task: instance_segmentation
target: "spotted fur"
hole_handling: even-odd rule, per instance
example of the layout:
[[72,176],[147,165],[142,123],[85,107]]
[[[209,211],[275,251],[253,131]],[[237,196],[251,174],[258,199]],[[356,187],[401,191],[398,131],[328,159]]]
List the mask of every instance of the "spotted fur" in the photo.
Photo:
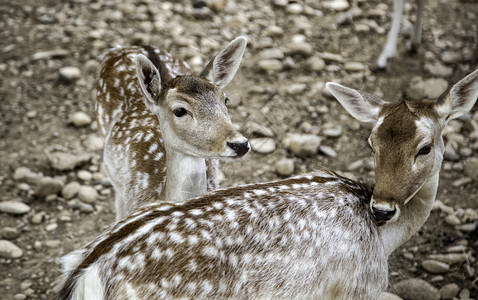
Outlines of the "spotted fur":
[[[97,99],[96,106],[98,129],[105,139],[104,160],[106,169],[115,190],[117,221],[124,217],[136,208],[153,201],[166,200],[173,194],[176,200],[184,200],[218,188],[218,159],[235,152],[228,147],[228,143],[247,143],[246,139],[234,129],[227,113],[224,102],[224,93],[214,82],[204,77],[192,75],[190,68],[185,62],[160,49],[146,46],[115,49],[109,53],[102,66],[97,84]],[[168,122],[168,116],[173,114],[169,106],[171,95],[169,91],[173,91],[189,101],[189,108],[194,111],[195,122],[200,123],[189,127],[195,129],[199,134],[192,130],[186,131],[172,122]],[[160,107],[160,112],[164,117],[160,123],[160,116],[146,106],[148,96],[143,94],[137,74],[135,60],[140,54],[146,58],[160,75],[161,83],[154,81],[159,79],[152,76],[147,78],[146,92],[151,94]],[[231,80],[239,65],[245,45],[245,39],[241,37],[228,44],[230,51],[226,53],[235,65],[235,69],[224,67]],[[165,135],[165,129],[172,129],[172,133]],[[186,182],[178,182],[176,178],[181,179]],[[185,169],[181,164],[188,164]]]

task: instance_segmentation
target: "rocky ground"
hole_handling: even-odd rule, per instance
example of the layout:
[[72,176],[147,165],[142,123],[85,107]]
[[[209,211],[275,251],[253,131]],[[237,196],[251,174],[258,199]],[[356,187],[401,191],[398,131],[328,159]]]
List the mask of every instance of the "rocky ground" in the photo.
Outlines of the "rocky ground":
[[[415,99],[435,98],[450,85],[477,67],[477,42],[478,6],[474,0],[427,1],[423,30],[423,45],[416,54],[404,54],[406,36],[412,25],[416,8],[414,1],[406,5],[398,47],[399,57],[392,59],[386,72],[374,72],[374,66],[389,27],[392,1],[338,0],[333,1],[293,0],[96,1],[78,0],[62,1],[40,0],[0,1],[0,150],[0,294],[2,299],[49,299],[54,297],[53,286],[59,274],[58,258],[93,238],[114,220],[113,191],[103,171],[101,154],[103,143],[97,132],[94,120],[94,102],[95,82],[102,59],[109,48],[119,45],[149,44],[161,47],[184,59],[198,72],[221,47],[238,35],[245,35],[249,42],[240,71],[229,88],[231,117],[250,139],[253,150],[244,160],[223,165],[226,186],[269,180],[305,172],[326,166],[359,178],[373,178],[373,160],[365,143],[370,129],[354,121],[324,89],[325,81],[333,81],[380,95],[391,102],[404,97]],[[444,135],[447,148],[436,205],[428,221],[414,237],[395,252],[391,260],[390,290],[389,299],[440,299],[478,299],[478,109],[474,108],[470,114],[451,122]],[[312,148],[292,147],[305,139]]]

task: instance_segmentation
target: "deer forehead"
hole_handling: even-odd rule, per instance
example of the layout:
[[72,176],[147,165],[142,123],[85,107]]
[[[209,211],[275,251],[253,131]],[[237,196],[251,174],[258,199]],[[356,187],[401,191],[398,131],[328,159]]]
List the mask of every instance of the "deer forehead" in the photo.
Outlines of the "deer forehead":
[[173,79],[170,87],[174,89],[174,92],[178,94],[187,95],[190,97],[201,101],[221,98],[222,94],[221,90],[215,85],[206,79],[198,76],[190,75],[182,76]]
[[420,114],[418,110],[412,111],[406,103],[403,102],[398,105],[385,109],[386,113],[381,116],[378,120],[372,131],[370,139],[376,151],[388,151],[406,153],[410,151],[414,152],[416,148],[424,144],[431,142],[435,133],[434,118],[426,114]]

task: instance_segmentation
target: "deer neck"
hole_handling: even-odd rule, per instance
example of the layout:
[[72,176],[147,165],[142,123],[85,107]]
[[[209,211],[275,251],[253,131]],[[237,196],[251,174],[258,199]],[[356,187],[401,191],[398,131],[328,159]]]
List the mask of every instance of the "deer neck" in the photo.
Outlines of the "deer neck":
[[207,188],[206,167],[205,159],[203,158],[192,156],[172,149],[166,146],[166,186],[165,191],[166,193],[166,201],[184,201],[201,195],[205,193]]
[[402,209],[400,216],[396,222],[379,227],[387,257],[397,248],[413,236],[418,231],[428,218],[435,200],[438,186],[439,176],[439,172],[436,172],[433,176],[428,179],[424,184]]

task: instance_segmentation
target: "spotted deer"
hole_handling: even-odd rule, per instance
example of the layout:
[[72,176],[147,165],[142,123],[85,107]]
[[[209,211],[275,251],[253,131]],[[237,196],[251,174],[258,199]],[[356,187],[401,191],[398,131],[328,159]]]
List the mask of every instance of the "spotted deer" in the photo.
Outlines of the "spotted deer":
[[218,187],[218,159],[225,160],[239,158],[245,155],[249,149],[249,141],[234,128],[228,115],[226,106],[228,99],[223,90],[232,79],[239,67],[246,44],[245,37],[238,37],[220,51],[199,76],[191,74],[190,67],[183,61],[163,50],[150,47],[138,47],[120,48],[110,52],[103,64],[97,86],[97,120],[99,131],[105,139],[104,164],[115,191],[116,221],[122,219],[135,209],[153,201],[181,201],[201,195]]
[[63,260],[63,276],[59,290],[59,299],[326,299],[377,299],[388,283],[388,256],[400,245],[416,233],[428,218],[437,193],[439,172],[445,150],[441,133],[448,121],[462,115],[471,109],[478,97],[478,69],[460,81],[435,101],[389,103],[376,96],[332,83],[327,83],[327,87],[352,116],[361,121],[374,123],[369,140],[376,162],[376,181],[374,185],[344,177],[330,170],[323,170],[279,181],[241,186],[220,190],[188,201],[155,204],[139,209],[127,218],[114,225],[84,247],[69,254]]

